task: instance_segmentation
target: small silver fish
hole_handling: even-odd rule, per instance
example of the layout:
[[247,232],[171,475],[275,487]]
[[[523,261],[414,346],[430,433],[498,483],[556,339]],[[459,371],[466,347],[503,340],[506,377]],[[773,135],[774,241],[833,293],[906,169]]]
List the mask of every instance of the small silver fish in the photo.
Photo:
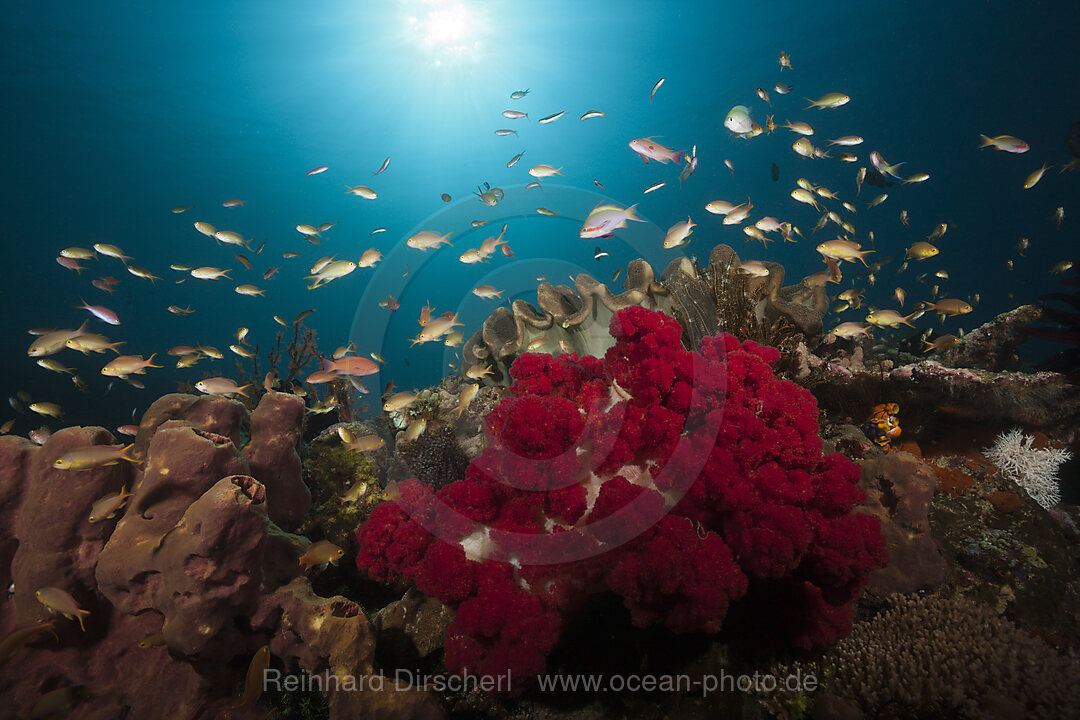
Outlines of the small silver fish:
[[651,90],[650,95],[650,104],[659,89],[665,81],[665,77],[661,77],[654,85]]
[[559,119],[566,114],[565,110],[545,117],[540,119],[539,122],[541,124],[545,124],[553,122]]
[[507,162],[507,168],[513,167],[523,156],[525,153],[523,150],[523,152],[516,154],[511,160]]

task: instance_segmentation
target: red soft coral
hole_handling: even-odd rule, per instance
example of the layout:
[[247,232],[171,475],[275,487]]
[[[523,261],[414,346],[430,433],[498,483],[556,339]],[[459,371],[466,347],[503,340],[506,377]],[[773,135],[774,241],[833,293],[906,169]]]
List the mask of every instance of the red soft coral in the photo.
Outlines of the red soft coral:
[[461,604],[447,633],[445,644],[446,666],[456,672],[500,678],[510,674],[510,693],[516,693],[522,690],[544,671],[547,656],[557,640],[562,627],[558,613],[544,610],[538,598],[509,582],[485,587],[474,597]]
[[826,645],[850,628],[850,604],[871,570],[886,563],[885,546],[875,517],[851,513],[861,498],[858,467],[839,454],[822,457],[815,401],[808,391],[773,375],[779,351],[725,334],[704,338],[697,353],[683,349],[679,324],[664,314],[633,307],[615,313],[610,330],[616,341],[603,358],[525,354],[509,370],[514,384],[484,423],[489,445],[471,462],[464,479],[433,493],[406,482],[397,501],[379,506],[359,531],[358,565],[376,579],[407,578],[457,611],[446,640],[446,662],[451,671],[513,675],[517,693],[540,671],[568,616],[581,606],[583,595],[604,586],[621,595],[635,625],[662,624],[677,632],[738,629],[761,648],[781,642],[807,649]]
[[746,591],[747,579],[735,561],[731,551],[718,535],[698,529],[687,519],[669,515],[665,517],[644,536],[630,545],[608,576],[607,585],[623,597],[634,625],[643,628],[659,622],[675,632],[719,631],[731,600],[739,597]]
[[358,529],[357,536],[359,547],[356,559],[357,566],[374,579],[385,582],[397,577],[413,578],[417,567],[422,562],[429,547],[435,539],[429,532],[414,521],[395,503],[383,503],[376,507],[367,521]]

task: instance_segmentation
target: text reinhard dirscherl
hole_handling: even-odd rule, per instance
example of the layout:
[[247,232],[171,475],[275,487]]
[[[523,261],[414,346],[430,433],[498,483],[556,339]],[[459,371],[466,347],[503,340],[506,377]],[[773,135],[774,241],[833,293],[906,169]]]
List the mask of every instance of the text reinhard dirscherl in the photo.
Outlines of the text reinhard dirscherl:
[[[540,675],[537,679],[539,690],[550,692],[652,692],[708,695],[715,692],[773,693],[778,691],[795,692],[814,692],[818,686],[816,675],[797,672],[781,677],[767,673],[733,674],[721,669],[719,674],[706,674],[693,678],[688,675]],[[263,691],[293,692],[343,692],[397,690],[405,689],[440,692],[468,692],[475,691],[505,693],[512,688],[510,672],[498,675],[451,674],[422,675],[408,670],[397,669],[392,675],[335,675],[327,671],[320,674],[287,674],[275,669],[266,669],[263,676]]]

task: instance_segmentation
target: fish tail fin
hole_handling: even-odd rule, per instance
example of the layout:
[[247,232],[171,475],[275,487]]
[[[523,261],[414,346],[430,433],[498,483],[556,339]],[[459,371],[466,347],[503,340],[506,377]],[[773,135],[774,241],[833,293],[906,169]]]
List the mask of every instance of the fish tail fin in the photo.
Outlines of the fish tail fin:
[[57,643],[59,643],[59,639],[58,635],[55,631],[55,621],[51,619],[43,622],[39,624],[39,629],[44,630],[48,630],[53,636]]
[[147,360],[148,365],[145,367],[160,368],[164,366],[155,365],[151,364],[156,354],[157,353],[152,353],[152,354]]
[[244,392],[245,387],[246,388],[251,387],[251,384],[247,384],[238,388],[237,388],[236,392],[246,398],[250,397]]
[[857,253],[860,260],[864,265],[864,266],[869,267],[865,260],[865,255],[876,251],[872,250],[865,250]]
[[803,110],[810,109],[816,107],[820,107],[818,103],[816,101],[812,100],[809,98],[803,98],[809,103],[811,103]]
[[625,214],[626,212],[626,219],[639,222],[644,222],[644,220],[635,214],[635,209],[638,204],[636,203],[626,208]]
[[994,145],[993,140],[986,135],[980,134],[979,136],[982,142],[978,147],[981,148],[992,146]]
[[[132,463],[137,464],[141,463],[142,461],[136,458],[132,457],[127,454],[129,450],[130,450],[134,447],[134,443],[131,443],[121,449],[120,459],[122,459]],[[121,495],[122,495],[126,486],[121,490]]]
[[683,161],[683,156],[688,154],[684,151],[675,151],[672,156],[672,161],[677,165],[681,165]]

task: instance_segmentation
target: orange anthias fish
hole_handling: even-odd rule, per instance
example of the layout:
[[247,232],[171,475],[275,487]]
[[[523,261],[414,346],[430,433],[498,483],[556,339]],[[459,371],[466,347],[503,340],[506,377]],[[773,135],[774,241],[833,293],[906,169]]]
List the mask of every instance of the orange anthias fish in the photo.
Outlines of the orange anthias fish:
[[84,633],[86,628],[83,623],[83,616],[91,614],[86,610],[80,608],[72,596],[64,590],[53,587],[45,587],[36,591],[35,596],[50,612],[59,613],[70,619],[77,619]]
[[365,376],[375,374],[379,372],[378,364],[366,358],[355,356],[347,356],[331,363],[333,370],[340,375]]
[[326,540],[321,540],[311,545],[299,560],[300,565],[303,567],[305,572],[312,567],[319,565],[332,564],[336,565],[339,558],[343,556],[344,552],[340,547]]
[[263,691],[264,685],[264,676],[270,665],[270,651],[268,645],[264,645],[255,652],[249,665],[246,676],[243,695],[239,703],[228,709],[244,711],[258,701]]
[[39,634],[43,629],[51,632],[54,624],[52,620],[46,621],[15,629],[0,641],[0,667],[15,657],[20,648]]
[[643,138],[633,140],[629,143],[629,147],[640,156],[646,164],[652,159],[662,163],[673,162],[678,165],[681,165],[683,152],[674,150],[654,141],[652,138]]
[[124,446],[97,445],[76,449],[64,454],[54,461],[53,468],[61,470],[83,470],[116,464],[121,460],[138,464],[138,460],[126,454],[134,445]]

